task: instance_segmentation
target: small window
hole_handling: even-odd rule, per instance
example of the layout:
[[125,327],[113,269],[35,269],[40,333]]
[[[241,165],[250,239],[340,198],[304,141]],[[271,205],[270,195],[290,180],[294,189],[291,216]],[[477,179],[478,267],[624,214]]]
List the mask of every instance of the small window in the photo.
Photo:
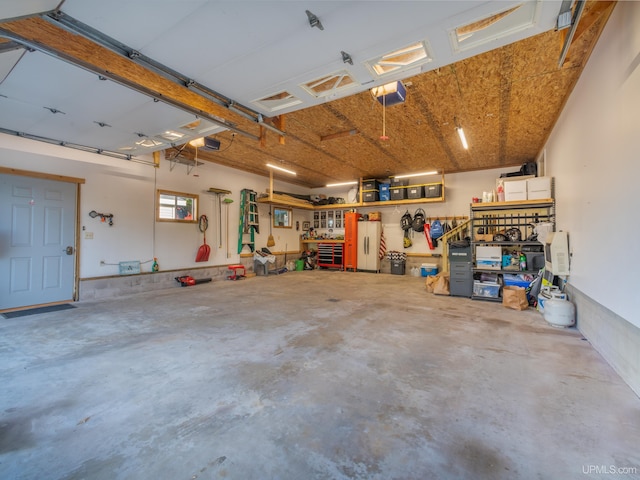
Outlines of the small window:
[[422,41],[398,50],[391,52],[367,62],[368,67],[377,75],[381,77],[392,73],[396,74],[402,71],[417,67],[432,61],[432,56],[426,41]]
[[273,226],[277,228],[292,228],[292,210],[285,208],[274,208]]
[[359,83],[350,76],[348,72],[343,70],[339,72],[320,78],[302,85],[303,88],[316,97],[323,97],[335,94],[336,92],[359,86]]
[[161,190],[157,190],[157,221],[171,221],[192,223],[196,223],[198,219],[198,195]]

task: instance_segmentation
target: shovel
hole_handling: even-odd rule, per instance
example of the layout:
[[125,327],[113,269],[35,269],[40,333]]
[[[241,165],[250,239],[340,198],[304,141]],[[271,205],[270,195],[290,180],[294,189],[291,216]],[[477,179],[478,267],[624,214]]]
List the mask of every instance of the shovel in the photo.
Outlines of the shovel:
[[208,227],[208,220],[206,215],[200,215],[198,225],[199,230],[203,233],[203,245],[200,246],[197,253],[195,261],[198,262],[204,262],[208,261],[210,253],[210,246],[206,242],[206,231]]

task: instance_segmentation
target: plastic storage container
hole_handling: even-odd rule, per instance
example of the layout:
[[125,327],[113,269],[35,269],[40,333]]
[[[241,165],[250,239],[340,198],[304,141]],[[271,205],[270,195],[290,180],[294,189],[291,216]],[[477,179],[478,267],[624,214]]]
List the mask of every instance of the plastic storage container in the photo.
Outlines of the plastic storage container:
[[423,198],[424,196],[424,186],[420,185],[413,185],[406,187],[407,191],[407,198],[410,199],[416,199]]
[[405,273],[406,262],[404,261],[391,261],[391,274],[398,275],[404,275]]
[[389,201],[390,199],[390,185],[385,183],[381,183],[380,185],[379,183],[379,197],[380,201]]
[[500,284],[487,283],[476,281],[474,281],[473,290],[473,294],[474,296],[490,298],[498,298],[500,290]]
[[534,279],[532,275],[524,274],[506,274],[506,272],[503,276],[504,286],[516,286],[520,287],[527,288]]
[[421,275],[422,277],[426,277],[432,275],[437,275],[438,271],[438,267],[436,264],[426,263],[422,263],[420,271],[421,271]]

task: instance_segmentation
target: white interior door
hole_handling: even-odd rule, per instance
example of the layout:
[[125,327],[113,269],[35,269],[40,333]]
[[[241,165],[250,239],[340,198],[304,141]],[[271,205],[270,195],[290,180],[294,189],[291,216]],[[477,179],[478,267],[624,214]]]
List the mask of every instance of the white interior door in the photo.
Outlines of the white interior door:
[[75,280],[75,255],[76,196],[77,188],[76,184],[43,179],[3,174],[0,178],[0,310],[19,307],[72,300]]

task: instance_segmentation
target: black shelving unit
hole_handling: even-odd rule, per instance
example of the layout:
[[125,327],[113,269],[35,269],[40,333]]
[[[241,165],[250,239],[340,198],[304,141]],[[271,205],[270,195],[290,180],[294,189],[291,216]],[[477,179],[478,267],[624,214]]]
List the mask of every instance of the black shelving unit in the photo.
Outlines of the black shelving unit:
[[[496,269],[477,267],[476,246],[495,246],[501,248],[501,255],[506,251],[521,250],[527,246],[542,246],[541,242],[525,240],[534,233],[534,225],[543,222],[555,224],[555,201],[551,199],[542,199],[517,202],[472,203],[470,207],[471,234],[472,238],[471,246],[473,257],[473,270],[474,277],[478,274],[485,273],[496,274],[500,277],[506,274],[528,274],[535,275],[539,271],[531,269],[522,270]],[[493,241],[492,236],[513,228],[520,229],[522,241]],[[490,297],[473,294],[472,299],[492,301],[501,301],[500,289],[497,297]]]

